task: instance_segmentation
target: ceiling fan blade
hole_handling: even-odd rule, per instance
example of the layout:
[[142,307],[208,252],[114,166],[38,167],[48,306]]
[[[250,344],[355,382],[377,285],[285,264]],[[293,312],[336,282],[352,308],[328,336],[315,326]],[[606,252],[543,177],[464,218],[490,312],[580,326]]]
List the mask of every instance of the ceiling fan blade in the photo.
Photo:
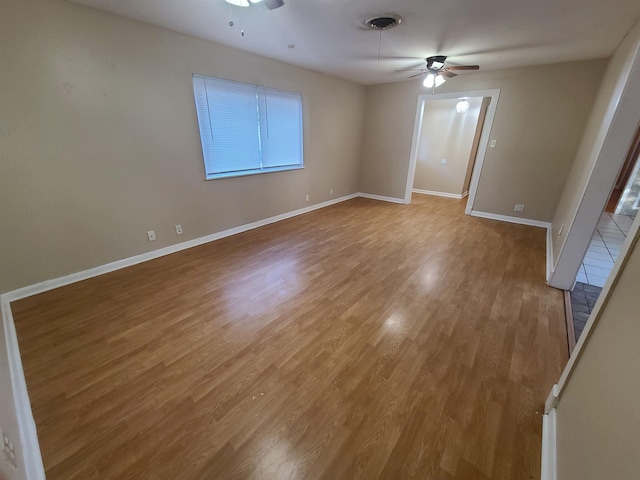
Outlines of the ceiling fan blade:
[[469,65],[465,66],[450,66],[446,69],[450,71],[453,70],[463,71],[466,70],[479,70],[480,67],[477,65]]
[[418,71],[425,72],[427,71],[423,68],[409,68],[407,69],[398,69],[394,71],[397,72],[405,72]]
[[406,78],[412,78],[422,75],[423,75],[427,72],[420,72],[420,73],[413,75],[412,75]]
[[448,78],[452,78],[457,76],[457,74],[449,71],[447,70],[449,69],[441,71],[441,73],[442,75]]
[[281,0],[262,0],[268,10],[273,10],[283,6],[285,1]]

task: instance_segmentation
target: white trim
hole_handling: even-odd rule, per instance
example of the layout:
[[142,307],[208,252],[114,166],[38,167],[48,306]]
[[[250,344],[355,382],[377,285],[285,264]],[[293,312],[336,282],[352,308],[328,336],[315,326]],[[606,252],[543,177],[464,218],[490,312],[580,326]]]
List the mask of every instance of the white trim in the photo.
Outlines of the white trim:
[[0,298],[0,309],[5,337],[8,360],[12,394],[16,413],[16,419],[18,425],[25,478],[29,480],[45,480],[45,473],[37,436],[36,427],[31,408],[22,364],[14,322],[9,302],[3,294]]
[[493,123],[495,116],[500,94],[500,89],[483,90],[420,95],[418,99],[412,144],[406,183],[404,203],[410,205],[417,160],[419,140],[422,125],[425,103],[428,101],[450,99],[455,99],[461,97],[491,97],[491,101],[487,110],[470,182],[468,197],[465,213],[470,215],[474,203],[480,176],[486,154]]
[[469,193],[461,194],[456,194],[445,192],[441,192],[419,189],[412,189],[412,193],[437,196],[449,198],[460,199],[464,198]]
[[425,95],[420,95],[418,99],[415,121],[414,122],[414,129],[407,176],[407,181],[405,187],[405,195],[404,204],[410,204],[415,175],[420,136],[422,129],[424,110],[426,100]]
[[517,217],[503,215],[484,212],[473,210],[469,213],[472,216],[495,220],[507,222],[550,229],[551,225],[550,223],[532,219]]
[[541,476],[541,480],[557,480],[557,431],[556,410],[552,409],[548,414],[543,415],[542,434]]
[[2,299],[9,302],[57,288],[114,271],[187,249],[273,223],[306,213],[364,195],[355,193],[275,216],[215,233],[134,256],[72,274],[31,285],[3,294]]
[[552,232],[552,228],[551,224],[547,227],[546,248],[546,281],[548,284],[553,274],[553,251]]
[[361,192],[356,195],[363,198],[364,198],[382,201],[394,203],[403,204],[407,203],[404,199],[392,197],[383,196]]
[[559,388],[558,384],[554,384],[546,400],[544,405],[545,409],[544,410],[544,415],[549,413],[556,408],[559,402]]
[[[563,241],[560,246],[558,258],[554,265],[553,275],[548,283],[556,288],[569,289],[574,283],[580,266],[588,248],[590,240],[597,227],[598,221],[605,207],[640,121],[639,109],[640,105],[640,42],[636,41],[631,56],[623,67],[612,94],[597,133],[597,141],[592,150],[586,154],[590,156],[595,155],[595,161],[591,167],[588,179],[583,187],[579,203],[571,218]],[[638,30],[637,24],[632,30]]]

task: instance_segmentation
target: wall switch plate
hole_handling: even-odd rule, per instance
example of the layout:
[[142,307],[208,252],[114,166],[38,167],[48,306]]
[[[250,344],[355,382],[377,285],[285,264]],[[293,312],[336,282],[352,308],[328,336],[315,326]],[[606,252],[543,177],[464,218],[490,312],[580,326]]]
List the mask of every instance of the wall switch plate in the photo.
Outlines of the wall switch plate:
[[490,147],[493,148],[497,147],[496,146],[497,141],[494,139],[492,139],[490,143]]
[[5,458],[13,467],[13,468],[17,468],[17,463],[14,445],[13,444],[8,437],[3,431],[2,434],[3,450]]
[[183,231],[181,225],[179,225],[179,224],[175,226],[176,234],[178,234],[179,235],[183,233]]
[[329,193],[331,195],[333,195],[333,188],[330,188]]
[[525,206],[522,204],[516,204],[514,207],[514,211],[519,212],[523,212]]
[[155,231],[151,230],[152,231],[147,231],[148,241],[155,241],[156,239]]
[[307,194],[305,198],[305,201],[308,202],[309,202],[310,198],[311,197]]

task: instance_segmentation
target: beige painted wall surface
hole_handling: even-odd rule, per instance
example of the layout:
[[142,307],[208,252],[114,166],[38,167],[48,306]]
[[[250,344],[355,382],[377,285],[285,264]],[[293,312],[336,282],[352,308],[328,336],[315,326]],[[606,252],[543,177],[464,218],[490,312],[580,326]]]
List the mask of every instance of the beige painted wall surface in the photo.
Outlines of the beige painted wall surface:
[[[334,188],[333,198],[357,192],[365,90],[356,84],[58,0],[2,0],[0,19],[0,124],[0,293],[301,208],[330,199],[329,188]],[[206,182],[195,111],[191,77],[192,72],[303,93],[305,169]],[[148,243],[145,231],[155,229],[158,241]],[[177,236],[173,227],[181,223],[185,234]],[[311,203],[305,203],[305,194],[311,194]]]
[[638,315],[640,308],[640,248],[636,245],[615,287],[602,310],[600,318],[585,346],[561,395],[557,410],[557,452],[558,480],[635,480],[639,478],[640,458],[638,451],[640,444],[640,386],[638,371],[640,360],[640,323]]
[[[575,215],[601,149],[629,74],[635,51],[640,40],[640,21],[625,38],[609,61],[599,90],[573,162],[568,180],[562,194],[552,222],[552,233],[554,241],[554,263],[557,261]],[[561,236],[557,235],[562,224],[565,226]],[[586,235],[592,235],[592,231]]]
[[[459,115],[456,110],[457,99],[426,102],[421,133],[419,142],[413,188],[438,192],[457,194],[462,194],[466,174],[473,145],[474,137],[482,103],[482,97],[468,99],[470,106],[468,112]],[[440,163],[442,159],[446,160],[445,164]]]
[[[605,60],[595,60],[495,71],[463,73],[437,89],[441,93],[501,88],[501,92],[490,138],[497,139],[497,147],[488,149],[479,183],[474,210],[546,221],[551,221],[564,185],[601,78]],[[398,198],[404,197],[418,96],[427,92],[419,79],[367,87],[365,130],[361,166],[361,191]],[[525,211],[520,214],[512,210],[516,203],[525,204]]]

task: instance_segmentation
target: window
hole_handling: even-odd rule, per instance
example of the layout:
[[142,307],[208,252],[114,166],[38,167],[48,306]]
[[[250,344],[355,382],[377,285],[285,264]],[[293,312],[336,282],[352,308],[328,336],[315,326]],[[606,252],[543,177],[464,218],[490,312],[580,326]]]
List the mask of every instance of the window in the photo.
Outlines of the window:
[[302,145],[303,131],[301,94],[270,89],[258,86],[234,82],[193,74],[194,93],[204,159],[206,178],[210,179],[303,168],[303,149]]

